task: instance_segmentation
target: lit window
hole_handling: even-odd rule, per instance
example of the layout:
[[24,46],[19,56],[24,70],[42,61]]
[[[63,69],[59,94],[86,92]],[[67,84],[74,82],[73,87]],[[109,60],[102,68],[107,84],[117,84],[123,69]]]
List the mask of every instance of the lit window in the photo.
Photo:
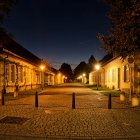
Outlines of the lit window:
[[127,65],[125,65],[124,68],[123,73],[124,71],[124,82],[129,82],[130,78],[129,66]]
[[11,65],[11,72],[10,77],[11,75],[10,79],[12,83],[13,82],[14,84],[15,80],[15,65]]
[[116,70],[114,69],[112,69],[112,82],[116,82]]
[[19,82],[23,82],[23,67],[21,66],[20,65],[18,71],[19,69],[19,76],[18,74],[19,78]]

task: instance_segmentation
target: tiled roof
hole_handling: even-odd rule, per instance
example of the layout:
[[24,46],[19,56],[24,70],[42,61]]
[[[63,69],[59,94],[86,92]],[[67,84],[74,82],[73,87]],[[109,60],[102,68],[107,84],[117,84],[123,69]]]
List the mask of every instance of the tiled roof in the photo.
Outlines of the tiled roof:
[[101,65],[103,65],[107,63],[109,61],[113,59],[113,54],[108,54],[104,56],[100,61]]
[[[0,47],[1,51],[3,49],[5,49],[23,58],[32,63],[36,65],[40,65],[41,63],[41,59],[36,56],[26,49],[20,45],[15,41],[9,37],[8,38],[5,34],[6,38],[6,40],[4,41]],[[0,41],[5,37],[1,36],[0,36]]]
[[51,66],[51,71],[55,73],[56,74],[60,73],[58,72],[60,71],[56,69],[52,67]]

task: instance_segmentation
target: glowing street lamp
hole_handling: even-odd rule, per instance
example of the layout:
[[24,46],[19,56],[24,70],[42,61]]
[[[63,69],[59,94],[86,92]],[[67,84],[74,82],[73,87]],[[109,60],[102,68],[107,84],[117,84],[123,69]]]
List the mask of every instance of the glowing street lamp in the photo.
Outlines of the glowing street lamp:
[[87,80],[85,78],[86,74],[84,72],[82,75],[82,79],[83,83],[87,83],[85,81]]
[[96,70],[99,70],[100,69],[100,65],[98,64],[96,64],[95,67]]
[[42,71],[44,70],[45,66],[43,65],[41,65],[40,68]]
[[80,79],[83,77],[80,75],[79,78]]
[[44,83],[42,79],[43,79],[43,71],[45,68],[45,66],[43,65],[41,65],[40,68],[42,72],[41,84],[42,90],[44,86],[43,83]]
[[98,91],[99,81],[99,72],[98,72],[100,68],[100,66],[101,65],[97,64],[96,63],[95,68],[97,71],[97,89]]
[[83,73],[83,77],[87,76],[85,75],[87,74]]

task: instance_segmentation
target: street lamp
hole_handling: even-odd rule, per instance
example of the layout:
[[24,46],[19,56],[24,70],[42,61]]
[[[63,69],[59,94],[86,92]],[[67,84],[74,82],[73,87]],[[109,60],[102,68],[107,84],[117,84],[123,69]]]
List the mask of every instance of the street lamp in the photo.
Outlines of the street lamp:
[[86,74],[84,72],[82,75],[82,79],[84,80],[82,80],[84,84],[85,82],[85,78]]
[[41,86],[43,91],[43,86],[44,88],[43,83],[44,83],[43,80],[43,71],[45,68],[45,66],[43,65],[41,65],[40,68],[42,72],[41,77]]
[[96,63],[95,68],[97,71],[97,89],[98,91],[99,81],[99,72],[100,66],[101,65],[97,64]]
[[43,65],[41,65],[40,68],[42,71],[44,70],[45,66]]

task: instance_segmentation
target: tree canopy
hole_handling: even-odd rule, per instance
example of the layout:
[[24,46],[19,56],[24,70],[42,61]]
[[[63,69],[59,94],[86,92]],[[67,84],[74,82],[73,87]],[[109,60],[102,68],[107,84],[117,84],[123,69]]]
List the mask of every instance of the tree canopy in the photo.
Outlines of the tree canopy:
[[103,45],[103,49],[109,53],[117,52],[117,54],[122,56],[124,58],[128,55],[133,55],[134,51],[138,48],[140,48],[140,1],[138,0],[103,0],[112,7],[108,14],[108,18],[111,20],[111,24],[112,26],[110,30],[110,34],[107,37],[100,33],[99,34],[98,36],[100,40]]
[[90,73],[92,71],[95,64],[97,62],[94,56],[92,55],[91,55],[88,61],[88,69]]
[[63,63],[60,68],[59,71],[62,72],[66,77],[67,75],[67,81],[73,80],[73,73],[70,65],[66,63]]
[[87,75],[88,71],[88,65],[83,61],[81,62],[80,63],[74,70],[74,78],[76,79],[78,76],[84,74],[82,73],[86,73]]
[[15,5],[16,4],[18,0],[0,0],[0,23],[1,25],[4,21],[6,16],[8,16],[14,4]]
[[85,73],[88,79],[88,74],[92,71],[95,63],[97,62],[94,56],[92,54],[88,60],[88,63],[87,63],[84,61],[80,62],[79,66],[78,64],[77,66],[74,70],[73,72],[74,74],[74,79],[78,79],[76,78],[78,77],[84,73]]
[[18,1],[19,0],[0,0],[0,43],[3,44],[8,42],[10,36],[11,38],[12,36],[12,35],[8,33],[4,27],[2,25],[4,22],[5,18],[9,15],[12,8]]

